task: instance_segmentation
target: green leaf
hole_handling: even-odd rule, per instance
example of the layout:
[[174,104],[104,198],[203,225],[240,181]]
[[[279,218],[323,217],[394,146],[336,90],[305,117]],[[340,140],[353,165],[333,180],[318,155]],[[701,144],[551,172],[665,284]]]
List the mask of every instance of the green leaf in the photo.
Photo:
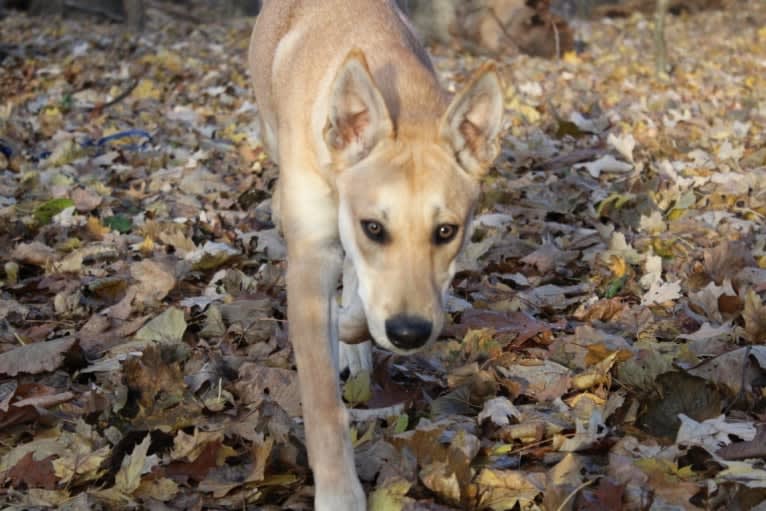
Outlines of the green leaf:
[[113,230],[123,234],[130,232],[133,226],[131,219],[125,216],[117,214],[119,215],[110,216],[103,220],[103,224]]
[[372,397],[370,373],[367,371],[363,371],[349,378],[344,387],[343,396],[346,401],[353,406],[366,402]]
[[607,209],[612,210],[618,210],[635,199],[637,195],[630,193],[621,194],[619,193],[613,193],[597,205],[597,211],[598,216],[604,216]]
[[48,201],[40,206],[35,210],[33,215],[36,222],[40,225],[45,225],[49,224],[54,216],[66,209],[75,205],[73,200],[66,198],[57,198]]
[[559,120],[557,125],[556,134],[556,138],[560,139],[566,136],[570,136],[574,138],[579,138],[588,134],[582,130],[574,123],[570,121],[564,120]]
[[73,106],[73,96],[70,94],[64,94],[59,102],[59,106],[61,110],[66,111],[70,110]]
[[402,414],[398,416],[394,425],[394,434],[398,434],[402,433],[406,431],[409,424],[409,416],[406,414]]
[[615,297],[623,288],[626,281],[626,276],[624,276],[614,279],[609,283],[605,292],[605,298],[609,299]]

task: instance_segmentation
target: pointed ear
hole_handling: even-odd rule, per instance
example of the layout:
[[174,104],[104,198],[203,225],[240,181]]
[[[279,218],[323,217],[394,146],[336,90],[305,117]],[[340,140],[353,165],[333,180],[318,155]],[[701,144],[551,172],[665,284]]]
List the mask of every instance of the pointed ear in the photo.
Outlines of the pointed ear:
[[502,87],[494,65],[490,63],[483,66],[478,70],[465,88],[454,98],[441,122],[441,136],[451,147],[460,165],[470,174],[478,178],[485,174],[499,152],[498,136],[501,129],[504,107]]
[[334,160],[347,166],[355,163],[366,157],[381,140],[393,136],[393,124],[383,97],[373,81],[363,51],[354,48],[348,55],[338,71],[330,90],[328,118],[323,131],[324,140],[331,152]]

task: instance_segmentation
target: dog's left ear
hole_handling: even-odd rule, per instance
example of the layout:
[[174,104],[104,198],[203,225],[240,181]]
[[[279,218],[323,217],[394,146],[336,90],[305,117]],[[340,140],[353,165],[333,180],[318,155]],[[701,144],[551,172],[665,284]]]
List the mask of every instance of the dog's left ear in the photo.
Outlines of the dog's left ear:
[[354,49],[348,55],[339,69],[330,89],[329,108],[328,117],[323,134],[325,142],[333,155],[333,159],[347,166],[352,165],[367,156],[374,147],[385,138],[393,136],[393,125],[386,104],[371,75],[362,50]]
[[501,130],[504,107],[503,93],[501,83],[493,64],[488,63],[478,70],[465,88],[454,98],[442,120],[440,130],[442,138],[451,146],[460,165],[470,174],[478,178],[485,174],[499,152],[498,136]]

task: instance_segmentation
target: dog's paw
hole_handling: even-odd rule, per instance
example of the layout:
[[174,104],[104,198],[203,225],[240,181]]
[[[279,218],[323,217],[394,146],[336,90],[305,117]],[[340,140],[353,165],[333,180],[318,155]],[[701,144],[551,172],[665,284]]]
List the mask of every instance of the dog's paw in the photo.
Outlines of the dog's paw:
[[323,490],[317,487],[315,498],[315,511],[366,511],[367,507],[366,497],[360,484],[356,482],[345,493]]
[[372,343],[369,341],[357,344],[347,344],[340,341],[339,352],[339,371],[342,372],[347,368],[352,376],[364,371],[372,372]]

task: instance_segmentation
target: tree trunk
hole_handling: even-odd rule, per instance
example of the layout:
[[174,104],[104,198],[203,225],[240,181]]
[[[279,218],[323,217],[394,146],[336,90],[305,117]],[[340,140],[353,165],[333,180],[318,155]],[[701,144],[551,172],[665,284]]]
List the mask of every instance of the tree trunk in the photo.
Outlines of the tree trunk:
[[654,39],[655,37],[655,67],[657,75],[662,76],[668,72],[667,61],[667,48],[665,38],[665,25],[668,6],[668,0],[657,0],[656,3]]
[[144,0],[123,0],[123,6],[126,16],[126,21],[129,28],[137,32],[141,32],[145,28],[146,18],[145,4]]

